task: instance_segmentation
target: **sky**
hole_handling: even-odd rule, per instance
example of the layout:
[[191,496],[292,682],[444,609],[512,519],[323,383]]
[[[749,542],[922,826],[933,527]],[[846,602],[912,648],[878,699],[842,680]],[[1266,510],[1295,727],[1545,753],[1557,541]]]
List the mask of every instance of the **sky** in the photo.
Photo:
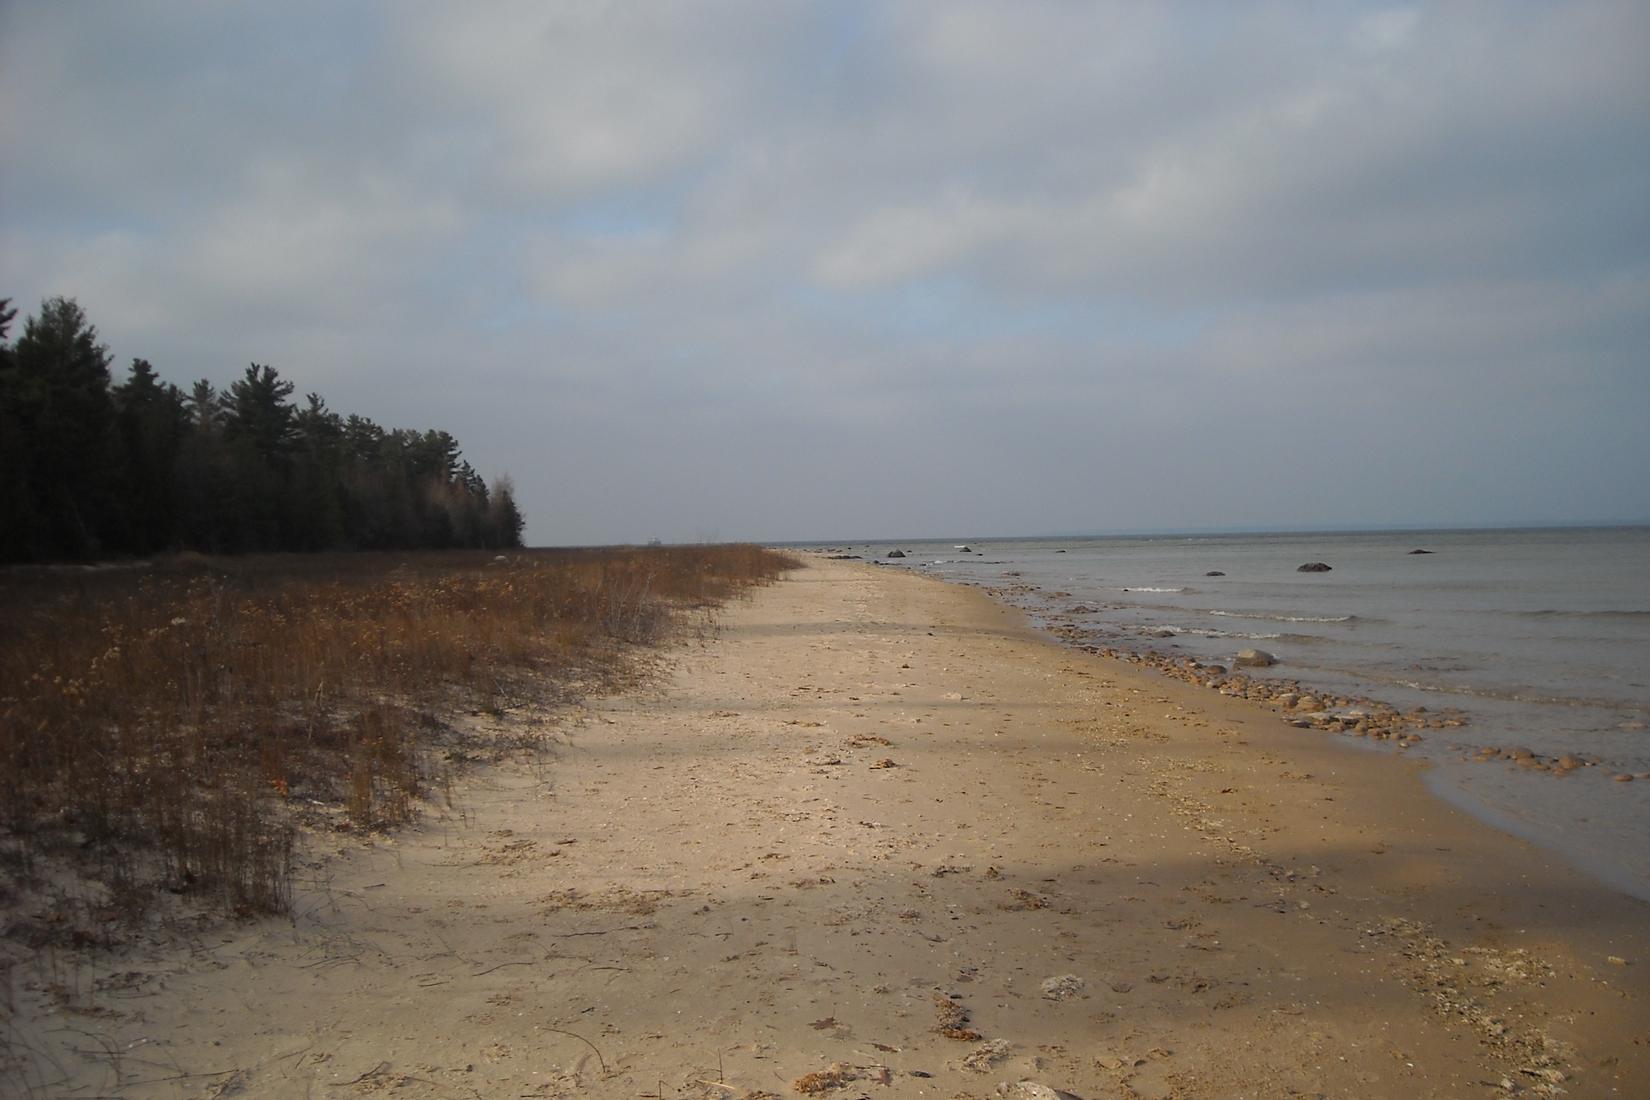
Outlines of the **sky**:
[[254,361],[384,426],[447,429],[482,474],[513,476],[531,544],[874,538],[1650,520],[1650,4],[1489,2],[1412,6],[1348,3],[738,3],[0,2],[0,293],[29,315],[48,294],[77,298],[123,371],[141,355],[169,381],[227,383]]

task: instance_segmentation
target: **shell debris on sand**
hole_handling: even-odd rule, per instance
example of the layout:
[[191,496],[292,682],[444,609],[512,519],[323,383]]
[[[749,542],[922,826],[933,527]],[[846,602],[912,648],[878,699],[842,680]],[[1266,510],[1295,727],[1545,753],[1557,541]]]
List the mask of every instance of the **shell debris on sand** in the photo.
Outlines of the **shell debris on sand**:
[[1071,974],[1049,977],[1041,983],[1040,989],[1042,997],[1049,1000],[1058,1001],[1066,1000],[1082,992],[1086,983],[1082,977]]
[[1000,1038],[983,1042],[962,1058],[961,1065],[965,1068],[978,1073],[986,1073],[999,1062],[1007,1058],[1012,1048],[1008,1041]]

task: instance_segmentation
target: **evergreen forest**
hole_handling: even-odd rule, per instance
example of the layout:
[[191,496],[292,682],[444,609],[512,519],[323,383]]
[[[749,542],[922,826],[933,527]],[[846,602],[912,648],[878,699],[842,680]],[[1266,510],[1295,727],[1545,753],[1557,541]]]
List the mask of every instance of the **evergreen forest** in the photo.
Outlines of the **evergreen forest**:
[[132,556],[179,550],[222,553],[459,548],[503,549],[521,546],[523,520],[507,476],[489,486],[462,457],[457,440],[443,430],[386,429],[364,416],[335,413],[315,392],[295,403],[293,385],[270,366],[253,363],[223,391],[204,379],[185,390],[161,379],[150,362],[134,358],[124,381],[113,381],[108,350],[74,299],[48,298],[12,340],[16,309],[0,298],[0,562],[36,562]]

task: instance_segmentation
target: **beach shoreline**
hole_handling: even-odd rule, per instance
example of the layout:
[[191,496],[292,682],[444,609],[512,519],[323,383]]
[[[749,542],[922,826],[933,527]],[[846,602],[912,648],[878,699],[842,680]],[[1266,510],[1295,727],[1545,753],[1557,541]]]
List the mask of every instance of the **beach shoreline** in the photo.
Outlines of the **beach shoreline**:
[[130,1096],[347,1096],[393,1087],[398,1095],[663,1096],[861,1095],[992,1096],[1004,1082],[1033,1081],[1083,1097],[1641,1095],[1650,1090],[1650,906],[1596,883],[1553,854],[1478,822],[1427,791],[1421,764],[1293,727],[1275,710],[1054,643],[1016,611],[960,584],[808,554],[804,568],[726,609],[715,638],[674,649],[656,682],[537,725],[538,747],[475,773],[416,827],[314,865],[289,918],[220,925],[181,941],[165,931],[104,956],[17,960],[9,973],[8,1073],[38,1096],[88,1089]]
[[[1628,893],[1650,901],[1650,761],[1643,732],[1650,717],[1650,686],[1630,656],[1643,648],[1650,606],[1644,603],[1644,528],[1441,533],[1427,541],[1389,532],[1130,538],[992,540],[962,550],[937,541],[899,543],[904,568],[976,588],[1023,612],[1045,632],[1079,648],[1150,666],[1160,673],[1276,707],[1297,725],[1425,758],[1435,767],[1428,780],[1442,796],[1488,823],[1541,843]],[[1293,563],[1320,558],[1337,562],[1331,571],[1305,575]],[[1244,646],[1268,652],[1254,668],[1233,660]],[[867,547],[880,561],[886,547]]]

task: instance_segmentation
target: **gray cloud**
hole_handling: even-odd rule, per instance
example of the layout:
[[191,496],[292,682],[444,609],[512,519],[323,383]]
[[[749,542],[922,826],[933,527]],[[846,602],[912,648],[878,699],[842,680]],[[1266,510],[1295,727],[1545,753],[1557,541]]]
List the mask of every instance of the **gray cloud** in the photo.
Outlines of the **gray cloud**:
[[1002,532],[1120,528],[1650,518],[1650,443],[1628,412],[1650,404],[1650,88],[1641,62],[1650,16],[1641,4],[1371,6],[753,3],[681,6],[591,4],[214,6],[9,4],[0,20],[0,289],[29,309],[46,293],[76,294],[119,356],[144,355],[178,381],[267,361],[344,409],[455,432],[481,469],[515,473],[536,541]]

